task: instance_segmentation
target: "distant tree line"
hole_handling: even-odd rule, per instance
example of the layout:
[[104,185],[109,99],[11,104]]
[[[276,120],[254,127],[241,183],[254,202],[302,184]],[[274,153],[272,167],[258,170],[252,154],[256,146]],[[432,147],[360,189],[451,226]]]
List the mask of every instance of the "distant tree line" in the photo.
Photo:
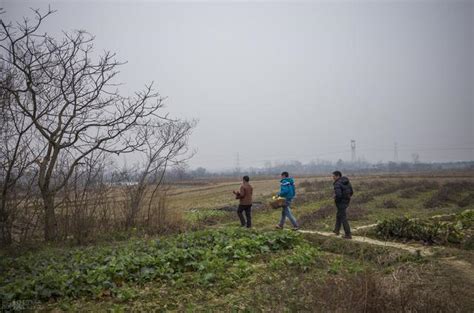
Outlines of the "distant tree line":
[[374,173],[401,172],[424,172],[448,170],[474,170],[474,161],[450,162],[428,163],[419,162],[415,163],[411,162],[389,162],[381,163],[357,162],[355,163],[339,160],[336,162],[324,161],[304,163],[297,161],[285,162],[269,167],[269,166],[258,168],[250,168],[242,170],[210,171],[202,167],[191,170],[183,167],[171,169],[167,174],[167,181],[175,181],[215,177],[237,177],[244,174],[255,176],[278,176],[284,170],[288,171],[294,175],[329,175],[335,170],[339,170],[346,172],[364,174]]

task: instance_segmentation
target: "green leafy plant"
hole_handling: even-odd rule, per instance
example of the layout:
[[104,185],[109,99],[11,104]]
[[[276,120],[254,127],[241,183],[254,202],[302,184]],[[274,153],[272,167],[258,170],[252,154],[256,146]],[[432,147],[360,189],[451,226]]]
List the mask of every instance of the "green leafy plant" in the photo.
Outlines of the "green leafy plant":
[[443,221],[436,219],[410,219],[406,217],[399,217],[385,220],[379,223],[375,229],[375,235],[380,238],[388,239],[393,238],[409,240],[421,240],[428,243],[439,243],[443,244],[447,243],[460,244],[466,239],[468,234],[472,233],[472,229],[474,224],[474,210],[467,210],[457,215],[451,220],[447,221]]
[[[248,262],[259,255],[268,254],[297,247],[303,241],[297,233],[272,231],[263,233],[238,229],[225,229],[194,232],[160,240],[134,240],[122,245],[114,246],[82,248],[60,253],[47,252],[27,255],[17,258],[3,258],[0,262],[0,300],[5,301],[33,299],[43,301],[53,298],[70,297],[75,298],[84,296],[94,298],[110,295],[121,301],[127,301],[134,298],[134,293],[127,286],[153,281],[173,283],[182,278],[185,273],[191,273],[198,285],[229,284],[249,276],[252,270]],[[297,255],[296,262],[305,262],[309,252],[300,255],[301,250]]]

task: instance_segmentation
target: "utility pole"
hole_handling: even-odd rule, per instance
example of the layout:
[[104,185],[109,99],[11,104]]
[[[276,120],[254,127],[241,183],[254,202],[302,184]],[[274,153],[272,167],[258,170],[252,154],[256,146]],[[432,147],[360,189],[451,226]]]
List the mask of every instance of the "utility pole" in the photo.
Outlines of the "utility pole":
[[240,175],[240,170],[241,172],[240,165],[240,156],[238,152],[237,151],[236,158],[236,171],[237,175],[241,176]]
[[356,161],[356,142],[355,140],[351,140],[351,159],[352,163],[355,163]]
[[394,162],[398,163],[399,159],[398,158],[398,144],[396,141],[394,144]]

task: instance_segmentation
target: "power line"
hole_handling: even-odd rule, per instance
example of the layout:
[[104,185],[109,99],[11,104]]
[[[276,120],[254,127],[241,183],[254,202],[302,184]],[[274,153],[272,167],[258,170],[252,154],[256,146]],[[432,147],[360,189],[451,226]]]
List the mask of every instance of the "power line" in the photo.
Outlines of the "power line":
[[356,142],[355,140],[351,140],[351,159],[352,163],[355,163],[356,161]]
[[398,163],[398,144],[396,141],[394,144],[394,162]]

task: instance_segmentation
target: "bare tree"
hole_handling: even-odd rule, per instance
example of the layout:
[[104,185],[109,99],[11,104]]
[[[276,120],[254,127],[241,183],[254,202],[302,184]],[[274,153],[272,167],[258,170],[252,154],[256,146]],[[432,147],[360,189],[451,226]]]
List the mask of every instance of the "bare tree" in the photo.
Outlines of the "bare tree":
[[[10,104],[12,100],[11,96],[2,89],[0,89],[0,192],[0,245],[7,245],[12,243],[12,230],[15,213],[20,205],[27,205],[26,201],[33,188],[30,180],[25,179],[27,174],[35,176],[36,172],[31,172],[31,166],[35,162],[38,155],[34,153],[30,148],[32,137],[32,123],[16,112]],[[12,86],[12,77],[7,73],[1,64],[0,69],[2,73],[3,85]]]
[[149,218],[152,203],[159,188],[162,184],[165,172],[169,165],[175,164],[183,161],[190,157],[187,153],[188,139],[195,122],[190,122],[175,120],[168,120],[168,121],[142,127],[138,135],[144,142],[143,147],[138,150],[143,159],[140,169],[140,173],[137,183],[127,188],[127,196],[129,204],[126,208],[126,227],[133,226],[141,208],[148,189],[153,188],[149,194],[148,211],[147,215]]
[[133,97],[125,97],[120,95],[114,80],[122,63],[115,60],[115,54],[106,51],[97,61],[93,61],[93,37],[84,31],[76,31],[72,33],[64,33],[64,38],[59,41],[46,34],[40,34],[39,29],[42,21],[54,12],[50,10],[43,15],[39,10],[34,10],[35,19],[31,21],[27,19],[15,25],[0,20],[0,62],[4,63],[12,78],[12,85],[5,84],[2,77],[0,89],[9,94],[13,100],[11,106],[13,110],[24,118],[26,125],[33,124],[35,144],[31,146],[41,152],[41,159],[37,162],[38,174],[37,181],[44,207],[44,233],[46,241],[57,239],[57,221],[55,211],[57,194],[64,188],[76,169],[89,155],[98,150],[116,154],[134,152],[146,143],[146,137],[140,135],[141,131],[149,126],[159,125],[159,121],[169,121],[168,115],[160,116],[163,100],[150,84],[142,91],[136,92]]
[[102,221],[99,219],[100,211],[107,207],[110,191],[104,180],[104,175],[107,163],[107,154],[99,150],[92,153],[84,159],[81,165],[76,167],[73,174],[64,188],[61,198],[62,202],[61,208],[63,221],[62,226],[62,234],[63,238],[72,237],[76,243],[80,244],[85,242],[90,237],[92,233],[98,229],[102,230],[102,225],[98,224]]

